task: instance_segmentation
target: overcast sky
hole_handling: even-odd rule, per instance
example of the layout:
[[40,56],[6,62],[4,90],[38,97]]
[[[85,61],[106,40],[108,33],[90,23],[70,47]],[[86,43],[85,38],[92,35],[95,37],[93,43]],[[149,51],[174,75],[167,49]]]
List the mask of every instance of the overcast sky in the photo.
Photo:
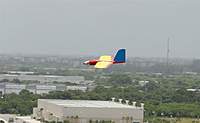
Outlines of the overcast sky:
[[0,0],[0,53],[19,54],[44,54],[77,55],[101,55],[114,53],[117,48],[127,48],[129,56],[150,57],[165,57],[166,55],[167,38],[170,37],[171,57],[179,57],[200,58],[200,0]]

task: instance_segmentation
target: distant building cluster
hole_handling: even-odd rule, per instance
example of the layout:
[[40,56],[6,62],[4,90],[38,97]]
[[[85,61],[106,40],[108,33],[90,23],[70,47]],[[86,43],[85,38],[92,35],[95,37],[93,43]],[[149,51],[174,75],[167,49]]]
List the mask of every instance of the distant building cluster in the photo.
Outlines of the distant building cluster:
[[77,84],[81,84],[84,83],[85,79],[83,76],[62,76],[46,75],[34,75],[18,74],[20,75],[14,74],[0,74],[0,80],[6,79],[12,81],[14,79],[18,79],[22,81],[38,81],[42,83],[55,82],[63,82],[61,83],[68,82]]
[[52,91],[57,91],[74,90],[80,90],[85,92],[88,88],[87,86],[83,86],[79,85],[75,86],[67,86],[63,84],[55,84],[57,85],[49,84],[50,85],[46,84],[21,84],[5,83],[0,83],[0,92],[2,95],[7,94],[14,93],[19,94],[23,89],[24,91],[24,89],[29,91],[35,94],[43,94],[48,93]]

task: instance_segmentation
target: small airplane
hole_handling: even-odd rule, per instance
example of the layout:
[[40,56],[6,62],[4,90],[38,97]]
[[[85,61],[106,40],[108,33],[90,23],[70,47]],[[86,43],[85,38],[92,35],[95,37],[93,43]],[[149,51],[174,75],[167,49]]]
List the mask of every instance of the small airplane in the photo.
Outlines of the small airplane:
[[89,60],[84,62],[83,64],[88,65],[92,65],[96,68],[104,69],[107,68],[113,64],[118,64],[127,62],[126,61],[126,50],[124,49],[119,49],[115,56],[113,56],[115,57],[106,55],[104,56],[100,56],[100,58],[98,59]]

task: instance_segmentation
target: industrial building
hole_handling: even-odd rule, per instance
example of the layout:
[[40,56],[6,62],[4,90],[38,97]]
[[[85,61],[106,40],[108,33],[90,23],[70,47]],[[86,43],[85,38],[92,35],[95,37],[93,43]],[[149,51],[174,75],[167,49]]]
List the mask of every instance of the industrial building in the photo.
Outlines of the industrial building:
[[39,99],[38,102],[38,107],[33,109],[33,118],[38,120],[45,121],[53,121],[57,122],[59,121],[63,122],[76,123],[101,123],[105,122],[110,123],[143,123],[143,118],[144,106],[142,103],[140,108],[135,106],[136,102],[133,102],[133,105],[129,105],[129,101],[127,100],[126,99],[126,104],[122,104],[122,99],[119,100],[119,102],[115,102],[115,100],[109,101],[102,101],[82,100],[61,100],[43,99]]

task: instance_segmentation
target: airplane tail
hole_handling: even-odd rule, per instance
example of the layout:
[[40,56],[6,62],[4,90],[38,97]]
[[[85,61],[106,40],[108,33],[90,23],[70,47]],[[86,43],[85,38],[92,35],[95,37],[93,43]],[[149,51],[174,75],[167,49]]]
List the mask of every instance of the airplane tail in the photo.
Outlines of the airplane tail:
[[126,49],[122,49],[118,50],[118,51],[114,58],[114,62],[117,63],[125,63],[126,61]]

